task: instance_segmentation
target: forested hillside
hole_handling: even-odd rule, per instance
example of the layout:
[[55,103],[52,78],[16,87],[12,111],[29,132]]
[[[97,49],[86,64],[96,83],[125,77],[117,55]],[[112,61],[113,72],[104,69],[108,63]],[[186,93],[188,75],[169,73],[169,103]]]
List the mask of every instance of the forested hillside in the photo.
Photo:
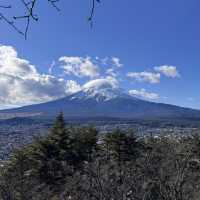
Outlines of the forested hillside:
[[0,200],[199,200],[200,192],[200,138],[198,134],[191,136],[178,138],[168,137],[146,137],[140,138],[136,137],[132,131],[125,132],[118,130],[103,135],[99,135],[97,130],[91,127],[81,128],[65,126],[62,112],[57,118],[48,136],[37,138],[32,144],[14,152],[9,160],[1,164],[0,179]]

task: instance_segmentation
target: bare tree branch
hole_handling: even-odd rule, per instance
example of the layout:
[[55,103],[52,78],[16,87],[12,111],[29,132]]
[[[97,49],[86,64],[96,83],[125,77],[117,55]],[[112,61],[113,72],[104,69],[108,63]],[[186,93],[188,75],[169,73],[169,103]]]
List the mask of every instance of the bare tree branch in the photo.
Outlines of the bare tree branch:
[[[10,20],[1,12],[0,13],[0,20],[2,20],[6,22],[8,24],[16,31],[20,34],[24,35],[23,32],[18,29],[17,26],[15,26],[14,22]],[[0,9],[10,9],[11,7],[11,5],[0,5]]]
[[93,21],[95,10],[96,2],[99,3],[100,3],[100,0],[92,0],[92,7],[89,18],[88,19],[89,23],[90,22],[91,27],[93,27]]
[[[25,8],[25,14],[20,16],[14,16],[13,19],[16,20],[25,20],[25,27],[24,31],[20,30],[16,25],[14,21],[11,20],[7,17],[5,15],[2,11],[1,13],[1,9],[9,9],[13,7],[10,5],[0,5],[0,20],[2,20],[4,21],[11,26],[14,30],[18,32],[19,34],[24,35],[25,39],[27,39],[28,33],[30,27],[31,21],[33,21],[37,22],[39,19],[39,18],[35,12],[36,7],[38,4],[39,0],[20,0],[22,4]],[[91,25],[91,28],[93,25],[93,20],[95,11],[96,3],[100,3],[100,0],[91,0],[92,2],[92,6],[89,18],[88,19]],[[57,12],[61,11],[62,10],[58,7],[58,3],[61,1],[59,0],[46,0],[50,5],[51,6],[56,9]]]

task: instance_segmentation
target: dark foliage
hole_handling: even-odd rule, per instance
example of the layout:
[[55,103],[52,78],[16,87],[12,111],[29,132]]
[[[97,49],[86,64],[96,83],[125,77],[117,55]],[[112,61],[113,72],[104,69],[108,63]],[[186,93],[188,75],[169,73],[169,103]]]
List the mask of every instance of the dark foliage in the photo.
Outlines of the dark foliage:
[[154,137],[137,138],[131,131],[127,132],[117,130],[104,136],[98,134],[97,130],[91,127],[82,128],[72,127],[66,127],[64,120],[63,115],[61,112],[55,122],[48,136],[38,139],[30,145],[13,153],[12,157],[1,167],[0,182],[0,200],[67,200],[71,199],[76,200],[176,200],[199,200],[200,192],[200,137],[197,135],[182,138],[164,137],[152,138]]

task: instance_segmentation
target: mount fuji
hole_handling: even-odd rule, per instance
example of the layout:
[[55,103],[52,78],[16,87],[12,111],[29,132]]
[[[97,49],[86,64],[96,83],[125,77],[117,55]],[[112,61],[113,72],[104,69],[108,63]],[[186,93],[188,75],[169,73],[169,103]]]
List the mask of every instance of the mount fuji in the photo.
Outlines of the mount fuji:
[[49,102],[39,104],[31,105],[13,109],[9,109],[0,111],[0,116],[13,116],[17,117],[21,116],[26,117],[31,116],[50,117],[54,117],[61,111],[64,113],[65,117],[82,117],[80,118],[89,117],[111,117],[120,118],[143,119],[150,119],[187,118],[193,119],[200,118],[200,111],[167,104],[151,102],[134,97],[125,92],[109,82],[102,79],[92,81],[82,87],[82,89],[77,92],[68,95],[63,98],[59,99]]

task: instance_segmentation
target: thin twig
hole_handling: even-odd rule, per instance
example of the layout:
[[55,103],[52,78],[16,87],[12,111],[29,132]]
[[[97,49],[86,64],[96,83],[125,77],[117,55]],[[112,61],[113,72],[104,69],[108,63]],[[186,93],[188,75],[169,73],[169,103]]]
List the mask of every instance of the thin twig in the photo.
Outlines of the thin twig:
[[[4,12],[0,12],[0,20],[3,20],[11,26],[14,30],[23,35],[24,35],[25,39],[27,39],[27,37],[30,26],[31,21],[36,21],[36,23],[39,19],[37,15],[35,14],[35,10],[36,6],[39,1],[40,0],[20,0],[23,5],[24,5],[25,9],[26,10],[25,15],[18,16],[14,16],[13,19],[16,20],[25,20],[26,22],[24,31],[22,31],[17,27],[13,21],[8,19],[3,13]],[[100,0],[92,0],[92,6],[89,18],[88,19],[91,25],[91,28],[93,25],[93,20],[95,11],[96,3],[100,3]],[[48,3],[58,11],[60,11],[60,9],[57,5],[58,2],[60,2],[60,0],[46,0]],[[7,9],[11,8],[11,5],[0,5],[0,9]]]
[[90,21],[91,29],[93,26],[93,21],[95,10],[96,2],[100,3],[100,0],[92,0],[92,6],[89,18],[88,19],[89,23]]

